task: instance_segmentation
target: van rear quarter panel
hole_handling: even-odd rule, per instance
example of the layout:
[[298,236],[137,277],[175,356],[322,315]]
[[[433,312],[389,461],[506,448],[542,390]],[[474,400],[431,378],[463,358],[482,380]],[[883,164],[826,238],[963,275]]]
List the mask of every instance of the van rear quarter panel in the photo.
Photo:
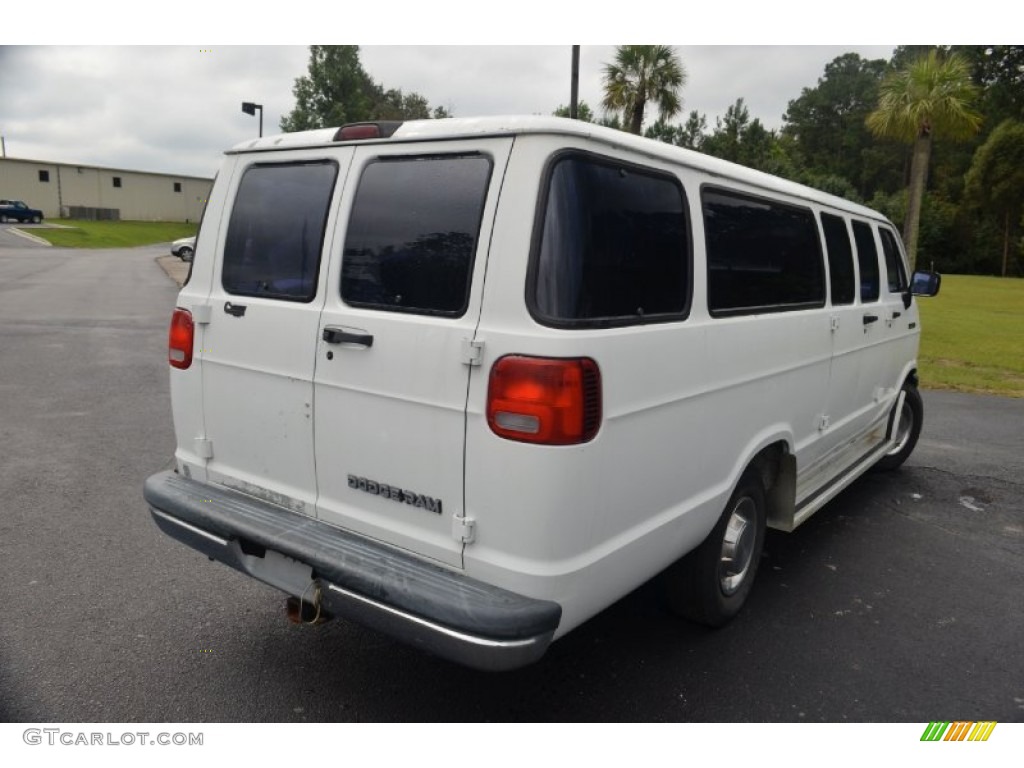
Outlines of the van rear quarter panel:
[[[581,143],[580,148],[674,173],[684,184],[690,209],[694,262],[690,317],[681,321],[605,329],[558,329],[541,325],[530,316],[525,296],[532,227],[523,226],[537,211],[544,166],[551,154],[573,142],[533,136],[518,138],[508,166],[492,242],[478,339],[484,342],[484,362],[472,373],[467,413],[466,470],[466,509],[477,522],[477,540],[464,551],[466,574],[530,595],[559,601],[564,610],[559,636],[639,585],[699,544],[713,527],[746,464],[764,446],[780,440],[799,455],[810,456],[817,447],[817,422],[827,390],[831,349],[830,323],[826,309],[714,319],[706,311],[706,273],[699,193],[700,175],[682,167],[605,146]],[[603,421],[596,439],[579,446],[540,446],[506,440],[491,433],[486,421],[487,374],[496,360],[508,354],[594,358],[602,373]]]

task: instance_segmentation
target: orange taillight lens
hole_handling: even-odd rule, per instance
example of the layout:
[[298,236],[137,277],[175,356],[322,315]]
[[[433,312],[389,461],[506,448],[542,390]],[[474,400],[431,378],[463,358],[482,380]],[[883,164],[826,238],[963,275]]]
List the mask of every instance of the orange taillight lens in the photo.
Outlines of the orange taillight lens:
[[171,366],[181,369],[186,369],[190,367],[193,355],[194,335],[194,325],[191,313],[186,309],[177,308],[173,313],[169,329],[168,346],[168,361]]
[[588,442],[597,434],[601,423],[601,389],[600,372],[595,361],[588,358],[563,359],[543,358],[512,355],[501,358],[493,366],[490,375],[487,406],[488,423],[495,434],[512,440],[551,445],[567,445]]

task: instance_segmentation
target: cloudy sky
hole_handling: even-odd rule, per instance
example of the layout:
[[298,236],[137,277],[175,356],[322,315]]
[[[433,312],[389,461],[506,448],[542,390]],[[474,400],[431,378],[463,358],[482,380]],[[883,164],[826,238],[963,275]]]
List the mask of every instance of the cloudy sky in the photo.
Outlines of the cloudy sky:
[[[18,46],[0,48],[0,129],[8,156],[204,176],[214,175],[223,150],[258,133],[258,119],[240,111],[243,100],[264,104],[264,134],[277,133],[280,119],[295,105],[292,90],[295,78],[307,73],[308,49],[302,46],[148,46],[130,47]],[[570,46],[363,46],[361,62],[377,83],[423,94],[432,105],[444,105],[456,115],[547,114],[569,101]],[[675,47],[690,75],[683,94],[685,112],[695,109],[707,115],[710,126],[740,96],[754,115],[770,128],[780,127],[788,101],[799,96],[802,88],[815,85],[827,62],[850,49],[870,58],[888,58],[894,46],[680,46]],[[601,100],[601,65],[613,58],[614,46],[582,46],[580,70],[580,97],[595,107]]]
[[[361,59],[365,69],[383,86],[419,93],[457,115],[548,114],[569,99],[570,40],[605,44],[582,45],[580,97],[595,107],[601,101],[601,69],[613,56],[615,42],[673,38],[691,42],[675,46],[690,76],[682,94],[685,114],[694,109],[706,114],[710,126],[740,96],[768,128],[780,128],[788,102],[816,84],[827,62],[849,50],[870,58],[888,58],[897,43],[998,43],[1018,29],[995,0],[976,0],[956,14],[888,0],[859,0],[855,5],[831,6],[816,0],[734,0],[697,4],[658,0],[613,5],[552,0],[517,0],[514,4],[460,0],[361,4],[304,0],[299,4],[219,4],[204,0],[176,0],[168,5],[127,5],[117,0],[46,0],[45,12],[17,23],[8,15],[0,25],[0,130],[7,156],[212,177],[224,150],[257,134],[258,119],[240,112],[243,100],[264,104],[264,134],[277,133],[281,117],[292,109],[294,79],[306,73],[310,38],[363,43]],[[199,37],[247,45],[200,43],[174,46]],[[846,45],[852,39],[873,45]]]

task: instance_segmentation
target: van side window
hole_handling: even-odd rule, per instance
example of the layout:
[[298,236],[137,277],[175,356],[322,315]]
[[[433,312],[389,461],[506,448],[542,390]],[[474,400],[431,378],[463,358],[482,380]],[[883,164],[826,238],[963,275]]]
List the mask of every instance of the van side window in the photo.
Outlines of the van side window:
[[821,217],[829,263],[831,295],[832,306],[852,304],[855,297],[855,274],[852,248],[849,234],[844,218],[822,212]]
[[861,302],[872,302],[878,300],[880,293],[880,281],[877,251],[871,227],[865,222],[856,220],[852,222],[860,271],[861,297]]
[[556,326],[628,325],[685,318],[690,298],[690,246],[683,189],[674,176],[589,154],[570,152],[557,156],[550,167],[531,261],[528,296],[531,311],[539,321]]
[[246,170],[240,183],[230,218],[225,246],[221,285],[230,294],[307,302],[315,296],[328,209],[337,173],[337,166],[332,160],[312,163],[253,165]]
[[452,155],[377,159],[366,166],[360,179],[346,233],[341,279],[341,297],[350,306],[419,314],[461,316],[467,308],[474,260],[492,162],[482,155]]
[[706,187],[702,192],[708,267],[708,301],[711,314],[717,316],[770,311],[781,311],[823,306],[825,301],[824,272],[817,226],[813,214],[809,209],[720,189]]
[[879,232],[881,239],[886,266],[889,293],[901,293],[909,286],[904,265],[894,233],[886,227],[879,227]]

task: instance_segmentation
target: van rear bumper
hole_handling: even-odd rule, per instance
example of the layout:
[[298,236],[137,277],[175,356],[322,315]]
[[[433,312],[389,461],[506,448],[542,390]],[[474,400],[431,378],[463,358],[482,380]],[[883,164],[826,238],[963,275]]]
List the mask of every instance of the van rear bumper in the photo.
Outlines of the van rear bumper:
[[348,618],[438,655],[480,670],[508,670],[532,663],[544,654],[561,619],[561,607],[555,602],[529,598],[475,580],[420,559],[412,555],[220,486],[195,481],[172,472],[161,472],[146,479],[143,494],[158,527],[172,537],[214,559],[309,602],[318,585],[323,612]]

